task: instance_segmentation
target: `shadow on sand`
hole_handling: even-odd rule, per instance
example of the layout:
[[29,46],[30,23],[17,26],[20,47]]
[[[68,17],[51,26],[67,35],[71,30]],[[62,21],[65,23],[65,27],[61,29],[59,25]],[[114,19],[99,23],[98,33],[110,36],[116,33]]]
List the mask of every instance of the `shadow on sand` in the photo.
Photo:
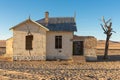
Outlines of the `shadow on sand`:
[[97,62],[109,61],[107,62],[112,61],[120,61],[120,55],[108,55],[108,59],[104,60],[103,57],[103,55],[98,55],[97,58]]

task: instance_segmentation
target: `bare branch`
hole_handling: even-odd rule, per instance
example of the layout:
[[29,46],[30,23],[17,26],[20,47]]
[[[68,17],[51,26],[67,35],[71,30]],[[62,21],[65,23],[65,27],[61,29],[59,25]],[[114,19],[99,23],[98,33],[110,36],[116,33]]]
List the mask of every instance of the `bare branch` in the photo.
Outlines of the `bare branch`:
[[115,33],[117,32],[114,31],[110,31]]
[[110,22],[109,27],[113,26],[112,25],[112,22]]
[[104,23],[106,23],[106,24],[110,22],[112,20],[110,19]]
[[104,28],[102,24],[100,24],[105,33],[107,32],[105,28]]
[[103,15],[102,20],[105,25],[106,23]]

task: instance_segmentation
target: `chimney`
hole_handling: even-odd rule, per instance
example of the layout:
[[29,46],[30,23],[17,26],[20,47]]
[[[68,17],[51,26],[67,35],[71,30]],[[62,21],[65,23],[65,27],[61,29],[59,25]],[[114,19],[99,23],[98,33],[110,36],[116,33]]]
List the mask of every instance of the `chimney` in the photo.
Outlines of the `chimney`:
[[49,18],[49,12],[45,12],[45,20],[46,26],[48,24]]

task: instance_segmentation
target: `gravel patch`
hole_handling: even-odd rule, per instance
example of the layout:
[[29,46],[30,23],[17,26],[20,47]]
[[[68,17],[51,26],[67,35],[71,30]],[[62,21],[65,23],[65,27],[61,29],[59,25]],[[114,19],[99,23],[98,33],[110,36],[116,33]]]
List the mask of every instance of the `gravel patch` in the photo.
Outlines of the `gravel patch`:
[[120,78],[120,61],[110,62],[78,62],[60,61],[20,61],[16,61],[12,62],[0,62],[0,80],[119,80]]

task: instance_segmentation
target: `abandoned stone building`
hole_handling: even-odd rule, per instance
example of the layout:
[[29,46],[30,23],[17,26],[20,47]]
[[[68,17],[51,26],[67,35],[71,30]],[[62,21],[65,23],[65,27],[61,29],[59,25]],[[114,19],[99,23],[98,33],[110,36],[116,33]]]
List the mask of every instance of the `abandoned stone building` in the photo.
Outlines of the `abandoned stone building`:
[[86,60],[97,60],[96,49],[97,43],[97,39],[95,37],[91,36],[78,36],[74,35],[73,38],[73,56],[76,55],[81,55],[85,56]]
[[45,14],[45,18],[35,21],[31,20],[30,18],[22,22],[17,25],[9,29],[13,31],[13,37],[7,39],[6,44],[6,52],[5,56],[13,57],[12,58],[12,60],[38,60],[57,59],[63,59],[68,60],[73,58],[73,56],[78,55],[78,56],[82,55],[86,57],[88,59],[96,59],[96,49],[95,51],[96,46],[96,42],[97,42],[96,38],[88,36],[86,37],[78,36],[74,36],[74,32],[78,30],[77,29],[75,19],[74,17],[49,17],[49,13],[47,11]]

